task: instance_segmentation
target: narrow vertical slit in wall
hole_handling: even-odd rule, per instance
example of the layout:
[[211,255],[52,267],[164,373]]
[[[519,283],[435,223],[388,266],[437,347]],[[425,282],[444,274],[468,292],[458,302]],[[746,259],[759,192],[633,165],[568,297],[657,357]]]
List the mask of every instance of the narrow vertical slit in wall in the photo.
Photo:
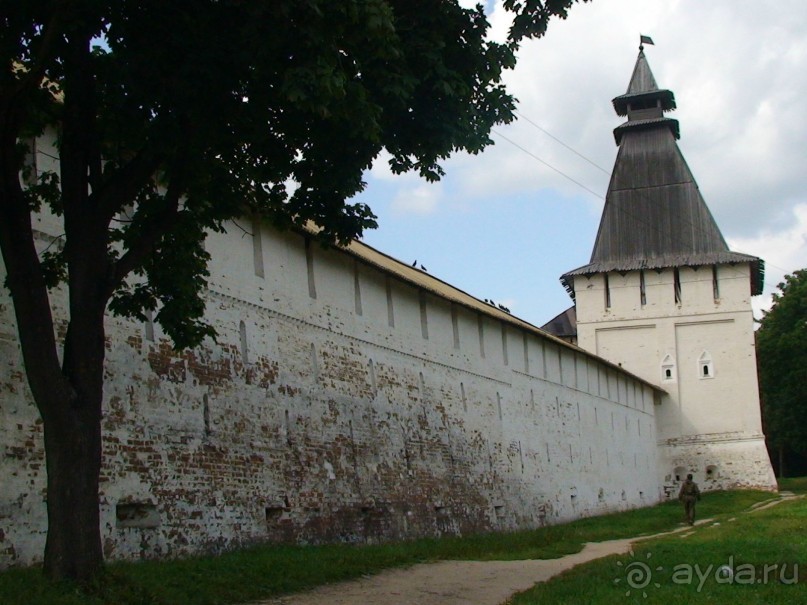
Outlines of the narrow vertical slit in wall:
[[481,358],[485,359],[484,336],[484,321],[483,317],[480,313],[478,316],[478,332],[479,340],[480,354]]
[[603,393],[602,382],[602,368],[598,363],[597,366],[597,395],[602,397]]
[[498,416],[499,420],[503,419],[501,396],[499,392],[496,393],[497,400]]
[[682,296],[680,276],[680,272],[678,268],[673,268],[674,286],[674,299],[676,304],[680,304],[682,300]]
[[458,309],[456,304],[452,303],[451,306],[451,314],[453,337],[453,343],[454,349],[460,349],[460,340],[458,320]]
[[319,378],[319,369],[317,353],[315,345],[312,343],[310,346],[310,356],[313,381],[317,381]]
[[643,270],[640,270],[639,274],[640,284],[640,304],[643,306],[647,304],[646,293],[646,289],[645,274]]
[[604,273],[604,298],[605,310],[610,309],[611,305],[611,294],[610,290],[609,277],[607,273]]
[[203,415],[204,431],[205,435],[211,435],[210,415],[209,398],[207,394],[203,394]]
[[389,327],[395,328],[392,288],[391,280],[388,275],[385,280],[385,285],[387,305],[388,319],[388,323]]
[[453,449],[451,437],[451,431],[449,426],[446,421],[446,417],[444,414],[443,419],[443,425],[446,436],[446,444],[449,455],[449,460],[451,473],[453,474],[454,470],[455,459],[453,453]]
[[429,339],[428,322],[427,308],[426,293],[422,290],[418,293],[419,299],[420,317],[422,337],[427,340]]
[[594,407],[595,423],[595,425],[598,425],[598,411],[597,407]]
[[377,385],[375,368],[373,360],[371,358],[368,365],[371,388],[374,397],[377,393]]
[[521,441],[519,439],[518,444],[518,448],[520,460],[521,469],[521,473],[524,474],[524,468],[525,470],[523,453]]
[[405,464],[408,476],[412,474],[411,462],[407,439],[407,434],[402,424],[401,429],[403,445],[403,451]]
[[712,269],[712,275],[713,295],[714,301],[718,302],[720,298],[720,294],[718,276],[718,266],[713,264]]
[[314,271],[314,257],[312,240],[306,236],[305,241],[305,249],[307,272],[309,294],[310,298],[316,299],[317,295]]
[[551,462],[550,449],[548,441],[546,444],[546,451],[547,461],[548,463]]
[[355,313],[360,316],[363,314],[362,304],[361,289],[360,285],[359,264],[357,260],[354,260],[354,265],[353,269],[354,277],[354,297]]
[[292,445],[291,429],[290,424],[290,417],[289,410],[284,410],[284,421],[286,436],[287,445],[290,446]]
[[145,337],[147,341],[153,342],[155,338],[154,331],[153,310],[148,309],[144,312],[146,319],[145,326]]
[[503,361],[505,366],[509,365],[509,360],[507,338],[507,330],[505,322],[501,322],[502,351]]
[[24,173],[24,181],[26,185],[36,185],[38,181],[37,150],[36,139],[35,137],[31,137],[25,146]]
[[578,400],[577,405],[577,416],[578,424],[581,420],[580,404]]
[[524,367],[524,372],[529,375],[530,369],[529,361],[528,338],[527,333],[523,331],[523,345]]
[[240,343],[242,359],[244,364],[249,364],[248,344],[248,340],[246,326],[243,320],[239,322]]
[[261,232],[260,217],[254,216],[252,220],[252,235],[254,272],[257,277],[264,278],[264,265],[262,247],[262,236]]
[[359,475],[358,460],[358,450],[355,438],[352,420],[349,420],[349,433],[351,446],[352,460],[352,464],[354,472],[354,477],[358,484]]
[[407,444],[405,434],[404,436],[404,456],[407,473],[411,474],[412,470],[410,456]]
[[530,388],[530,403],[531,411],[535,413],[535,405],[534,390]]
[[467,403],[467,399],[464,384],[463,382],[460,383],[461,391],[461,396],[463,408],[464,413],[465,411],[466,413],[468,408]]

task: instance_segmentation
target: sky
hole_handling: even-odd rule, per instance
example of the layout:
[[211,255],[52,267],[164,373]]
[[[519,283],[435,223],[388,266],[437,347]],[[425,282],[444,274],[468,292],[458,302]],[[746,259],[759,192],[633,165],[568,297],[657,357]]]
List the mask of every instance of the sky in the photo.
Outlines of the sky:
[[[415,259],[433,275],[478,298],[491,299],[510,308],[513,314],[539,327],[573,304],[558,279],[562,274],[589,262],[616,153],[612,130],[623,121],[613,111],[610,99],[625,93],[637,57],[640,34],[651,36],[656,45],[645,45],[645,54],[660,88],[674,91],[678,109],[668,115],[680,121],[681,139],[677,142],[730,249],[761,257],[766,261],[765,293],[753,299],[755,316],[759,318],[785,275],[807,265],[807,2],[799,0],[595,0],[574,5],[567,20],[553,20],[545,37],[522,44],[517,67],[506,75],[507,87],[518,100],[516,123],[494,128],[494,145],[478,155],[458,154],[442,164],[448,175],[433,185],[412,174],[393,176],[382,156],[366,174],[367,188],[356,200],[369,204],[378,217],[379,229],[366,232],[362,241],[410,265]],[[495,40],[506,36],[508,20],[499,0],[488,0],[486,7]]]

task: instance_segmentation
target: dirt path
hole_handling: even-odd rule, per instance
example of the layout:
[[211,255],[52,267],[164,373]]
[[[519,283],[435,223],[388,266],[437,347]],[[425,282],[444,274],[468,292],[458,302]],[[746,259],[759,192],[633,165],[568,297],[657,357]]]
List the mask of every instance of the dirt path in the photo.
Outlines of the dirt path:
[[[625,554],[631,551],[633,543],[656,537],[691,530],[687,525],[671,531],[659,534],[587,544],[580,552],[556,559],[507,561],[443,561],[390,570],[356,580],[322,586],[310,591],[262,601],[252,605],[500,605],[514,595],[578,565],[614,554]],[[757,509],[766,508],[787,498],[782,498]],[[710,523],[711,518],[695,523],[699,525]]]

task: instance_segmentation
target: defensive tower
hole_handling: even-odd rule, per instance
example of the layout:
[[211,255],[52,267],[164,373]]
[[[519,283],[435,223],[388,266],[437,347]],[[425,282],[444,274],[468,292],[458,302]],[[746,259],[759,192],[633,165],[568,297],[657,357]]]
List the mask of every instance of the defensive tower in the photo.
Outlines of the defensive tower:
[[578,344],[660,386],[665,392],[656,413],[661,484],[668,495],[674,493],[678,482],[690,472],[708,489],[744,486],[772,489],[776,486],[761,428],[751,297],[761,293],[765,263],[757,257],[730,251],[676,142],[679,137],[679,122],[665,115],[676,108],[673,92],[659,88],[641,47],[626,94],[613,98],[615,113],[628,119],[613,131],[619,147],[590,263],[565,274],[560,279],[576,302]]

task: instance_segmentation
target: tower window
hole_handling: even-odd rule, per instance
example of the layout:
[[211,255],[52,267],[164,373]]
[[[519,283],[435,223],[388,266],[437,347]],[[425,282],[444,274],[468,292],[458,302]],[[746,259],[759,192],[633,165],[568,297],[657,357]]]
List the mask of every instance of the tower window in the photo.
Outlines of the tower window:
[[698,360],[699,379],[709,379],[714,377],[714,370],[712,358],[708,351],[704,351],[700,356]]
[[643,306],[647,304],[646,294],[646,290],[645,275],[643,270],[640,270],[639,274],[640,286],[640,304]]
[[661,367],[662,371],[662,381],[671,381],[675,380],[675,362],[671,355],[667,354],[662,361]]
[[674,295],[676,304],[681,304],[682,299],[681,290],[681,286],[680,273],[678,268],[673,269],[674,285]]
[[717,265],[712,265],[712,275],[713,295],[714,301],[718,302],[720,298],[719,284],[718,279],[718,270]]
[[610,309],[611,305],[611,298],[609,280],[607,272],[604,276],[604,289],[605,305],[605,309]]

